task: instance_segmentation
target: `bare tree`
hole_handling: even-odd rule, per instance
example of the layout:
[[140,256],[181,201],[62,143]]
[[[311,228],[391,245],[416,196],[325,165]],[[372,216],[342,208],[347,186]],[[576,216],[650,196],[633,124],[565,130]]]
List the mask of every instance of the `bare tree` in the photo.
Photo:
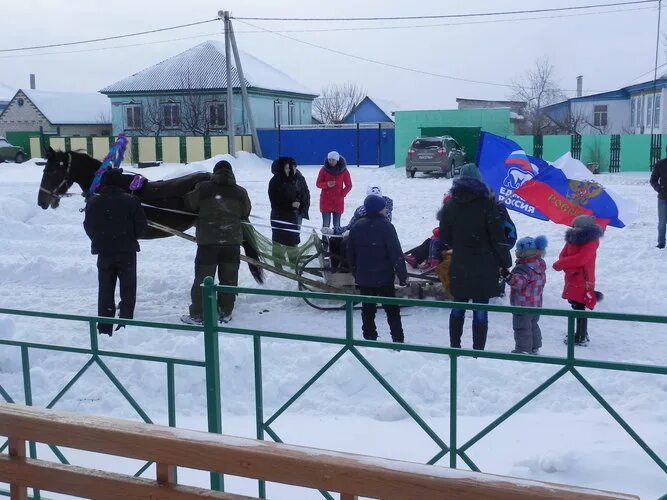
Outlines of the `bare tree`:
[[574,110],[570,107],[567,112],[560,116],[554,113],[543,113],[543,115],[549,123],[542,129],[542,133],[547,132],[551,134],[559,134],[580,135],[585,133],[589,125],[589,121],[583,109],[579,108]]
[[354,82],[347,82],[342,84],[331,84],[323,88],[321,96],[313,101],[313,110],[315,117],[323,123],[341,123],[353,109],[358,104],[363,100],[366,95],[366,90]]
[[529,70],[519,79],[514,81],[512,99],[526,102],[525,115],[530,132],[535,135],[540,135],[548,128],[551,121],[544,113],[542,108],[561,101],[565,99],[565,95],[555,82],[554,69],[547,56],[536,60],[533,68]]
[[147,135],[151,134],[158,138],[164,127],[164,123],[161,108],[161,103],[158,97],[149,97],[144,103],[143,110],[142,129],[142,133]]
[[204,86],[203,76],[197,77],[189,70],[180,75],[181,87],[183,91],[183,107],[181,117],[182,127],[185,131],[195,135],[209,135],[211,128],[211,124],[210,115],[207,106],[207,99],[204,93]]

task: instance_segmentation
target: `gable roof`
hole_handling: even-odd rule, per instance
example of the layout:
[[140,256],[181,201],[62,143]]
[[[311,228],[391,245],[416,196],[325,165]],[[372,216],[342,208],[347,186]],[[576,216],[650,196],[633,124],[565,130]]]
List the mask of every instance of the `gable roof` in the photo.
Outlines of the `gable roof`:
[[20,89],[39,110],[52,125],[103,124],[111,123],[111,103],[108,97],[99,93],[80,93],[60,92],[25,89]]
[[13,98],[17,91],[17,89],[5,84],[0,81],[0,101],[5,102],[9,102]]
[[399,106],[392,101],[383,99],[373,98],[367,95],[355,106],[351,110],[343,119],[344,122],[349,117],[356,113],[359,108],[366,103],[376,106],[382,113],[384,113],[388,120],[393,122],[394,120],[393,113],[400,110]]
[[[101,93],[176,91],[186,89],[209,90],[227,89],[226,59],[224,42],[209,40],[101,89]],[[298,83],[286,74],[247,53],[238,51],[242,62],[246,86],[250,87],[316,96],[314,92]],[[232,85],[236,88],[240,87],[240,79],[232,57],[231,71]]]

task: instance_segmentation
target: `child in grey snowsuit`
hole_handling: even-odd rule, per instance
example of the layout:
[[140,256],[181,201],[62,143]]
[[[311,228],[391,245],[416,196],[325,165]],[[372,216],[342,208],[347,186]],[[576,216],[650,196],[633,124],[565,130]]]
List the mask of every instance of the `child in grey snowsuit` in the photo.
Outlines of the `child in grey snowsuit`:
[[[517,240],[515,253],[517,258],[516,265],[504,278],[511,288],[510,303],[513,306],[542,308],[543,292],[546,281],[546,265],[543,259],[547,245],[547,239],[544,235],[535,238],[527,237]],[[538,324],[540,315],[536,314],[513,314],[513,324],[515,343],[515,347],[512,353],[532,354],[538,354],[542,343],[541,331]]]

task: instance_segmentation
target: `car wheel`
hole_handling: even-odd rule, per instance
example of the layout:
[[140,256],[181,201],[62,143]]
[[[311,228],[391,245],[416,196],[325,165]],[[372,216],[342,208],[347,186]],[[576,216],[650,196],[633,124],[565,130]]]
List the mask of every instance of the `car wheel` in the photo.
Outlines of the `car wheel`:
[[25,158],[24,154],[20,152],[18,152],[15,157],[15,163],[19,164],[24,162]]

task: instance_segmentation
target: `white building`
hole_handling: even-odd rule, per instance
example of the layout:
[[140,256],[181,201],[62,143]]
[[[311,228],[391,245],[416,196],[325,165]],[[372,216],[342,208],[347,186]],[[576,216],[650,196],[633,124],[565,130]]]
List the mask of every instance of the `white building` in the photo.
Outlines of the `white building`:
[[667,98],[667,72],[657,79],[632,85],[613,91],[574,98],[543,108],[544,113],[560,128],[566,129],[568,124],[577,124],[576,131],[582,134],[667,134],[667,111],[663,104]]

